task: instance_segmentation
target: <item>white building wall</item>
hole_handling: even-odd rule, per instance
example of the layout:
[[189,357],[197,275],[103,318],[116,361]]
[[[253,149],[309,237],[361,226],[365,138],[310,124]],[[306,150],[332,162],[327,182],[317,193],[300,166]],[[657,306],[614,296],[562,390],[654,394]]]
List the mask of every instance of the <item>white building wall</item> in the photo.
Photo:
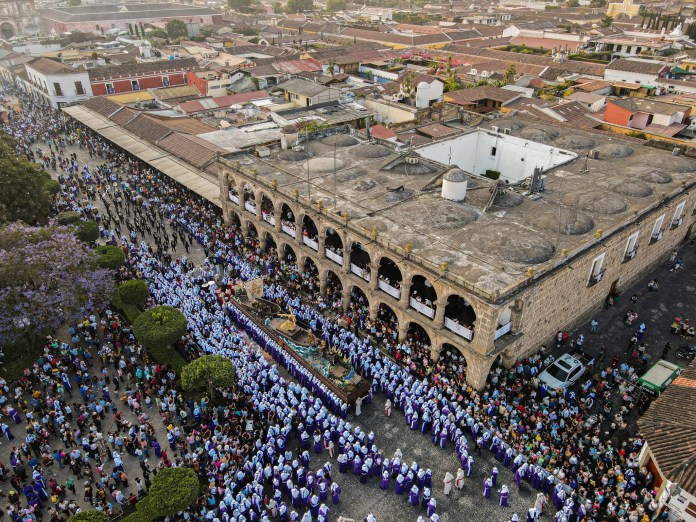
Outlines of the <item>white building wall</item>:
[[604,79],[608,81],[619,81],[628,83],[645,84],[653,84],[659,76],[649,74],[637,73],[606,69],[604,75]]
[[422,82],[417,86],[416,93],[416,108],[426,108],[430,106],[432,102],[442,101],[444,86],[442,82],[436,80],[428,84],[426,82]]
[[[48,75],[34,69],[27,65],[26,70],[30,79],[42,89],[54,108],[58,108],[62,104],[68,104],[77,102],[91,98],[93,95],[88,73],[77,71],[73,73],[69,73],[53,75]],[[80,81],[82,85],[83,94],[78,94],[76,82]],[[60,90],[57,90],[55,84],[60,85]]]
[[577,157],[576,153],[517,137],[483,130],[474,132],[418,148],[417,152],[425,158],[455,166],[467,172],[483,176],[487,170],[499,171],[501,180],[514,183],[530,177],[537,166],[546,170],[567,162]]

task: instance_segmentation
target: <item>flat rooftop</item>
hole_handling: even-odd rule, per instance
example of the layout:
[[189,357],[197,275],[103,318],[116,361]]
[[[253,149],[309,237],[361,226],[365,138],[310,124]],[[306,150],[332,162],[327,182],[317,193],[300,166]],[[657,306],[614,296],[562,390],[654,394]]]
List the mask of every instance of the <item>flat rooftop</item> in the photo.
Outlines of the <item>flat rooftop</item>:
[[[309,141],[304,151],[274,150],[270,157],[260,158],[248,154],[236,156],[229,163],[239,160],[243,167],[256,169],[258,178],[270,184],[275,178],[279,189],[292,193],[296,189],[301,197],[323,202],[325,208],[333,211],[335,194],[337,214],[349,213],[352,222],[369,232],[376,227],[381,238],[400,248],[411,243],[413,255],[437,264],[448,262],[448,272],[489,294],[504,295],[525,279],[528,267],[540,274],[567,259],[560,254],[566,248],[569,256],[596,240],[595,233],[600,228],[605,236],[660,202],[663,196],[683,191],[683,182],[693,182],[696,161],[647,146],[636,140],[512,116],[493,121],[500,131],[494,132],[490,124],[429,143],[408,152],[389,144],[370,144],[348,135]],[[441,197],[443,176],[458,164],[468,185],[465,201],[455,202]],[[520,174],[547,163],[543,191],[530,196],[528,179]],[[477,174],[488,165],[491,140],[495,143],[501,179],[497,182]],[[585,159],[592,149],[599,150],[598,159]],[[534,163],[526,167],[516,166],[512,160]],[[494,197],[493,190],[498,182],[501,186]],[[406,156],[421,155],[416,161]]]

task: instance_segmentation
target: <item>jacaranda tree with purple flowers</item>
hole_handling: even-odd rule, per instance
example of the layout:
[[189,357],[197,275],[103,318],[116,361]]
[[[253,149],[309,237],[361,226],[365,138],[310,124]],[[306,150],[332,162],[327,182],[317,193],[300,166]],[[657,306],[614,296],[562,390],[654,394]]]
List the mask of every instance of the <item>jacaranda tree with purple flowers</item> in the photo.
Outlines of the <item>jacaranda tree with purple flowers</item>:
[[[0,229],[0,345],[7,346],[39,337],[59,328],[62,324],[80,319],[84,311],[99,308],[107,303],[114,288],[115,271],[98,267],[94,251],[76,237],[73,227],[32,227],[15,222]],[[8,359],[12,358],[12,353],[5,353]]]

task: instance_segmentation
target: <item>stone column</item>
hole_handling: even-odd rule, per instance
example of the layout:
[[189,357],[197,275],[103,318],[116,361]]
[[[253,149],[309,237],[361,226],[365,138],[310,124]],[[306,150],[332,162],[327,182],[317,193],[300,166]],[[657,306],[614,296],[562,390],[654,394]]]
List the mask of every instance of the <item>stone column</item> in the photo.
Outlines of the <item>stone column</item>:
[[344,287],[342,291],[342,293],[343,307],[344,311],[347,311],[350,305],[351,300],[351,296],[350,287]]
[[486,357],[472,354],[467,357],[467,370],[466,377],[467,383],[480,392],[485,387],[486,381],[491,367],[495,359],[494,357]]
[[379,303],[373,304],[371,302],[369,310],[370,313],[369,318],[373,321],[377,319],[377,317],[379,309]]
[[431,358],[433,362],[437,362],[439,360],[442,349],[442,344],[438,342],[437,346],[436,344],[431,344],[431,350],[430,348]]
[[446,306],[446,302],[441,299],[436,301],[436,306],[435,315],[433,321],[433,327],[437,329],[442,328],[444,324],[445,312]]
[[369,287],[375,292],[378,288],[378,277],[379,265],[376,265],[371,259],[370,268],[371,272],[370,276]]
[[403,322],[399,322],[398,331],[398,341],[401,342],[405,341],[408,333],[408,324]]
[[328,277],[328,271],[324,271],[319,273],[320,293],[321,296],[326,296]]
[[318,233],[317,237],[318,249],[319,259],[323,259],[326,257],[324,245],[325,241],[324,240],[324,236],[320,233]]
[[299,216],[295,216],[295,223],[296,243],[300,245],[304,245],[303,240],[302,225],[304,217],[304,214]]
[[404,278],[401,284],[401,289],[400,304],[407,310],[409,306],[410,294],[410,283],[408,283],[408,279],[404,277]]

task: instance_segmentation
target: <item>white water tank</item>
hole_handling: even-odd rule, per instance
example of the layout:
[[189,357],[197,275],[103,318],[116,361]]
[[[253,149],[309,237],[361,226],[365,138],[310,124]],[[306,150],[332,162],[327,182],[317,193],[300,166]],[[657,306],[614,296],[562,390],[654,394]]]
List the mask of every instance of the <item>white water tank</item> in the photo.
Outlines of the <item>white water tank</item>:
[[446,172],[443,178],[442,189],[442,198],[452,201],[462,201],[465,199],[467,190],[467,177],[463,171],[457,168],[452,168]]

